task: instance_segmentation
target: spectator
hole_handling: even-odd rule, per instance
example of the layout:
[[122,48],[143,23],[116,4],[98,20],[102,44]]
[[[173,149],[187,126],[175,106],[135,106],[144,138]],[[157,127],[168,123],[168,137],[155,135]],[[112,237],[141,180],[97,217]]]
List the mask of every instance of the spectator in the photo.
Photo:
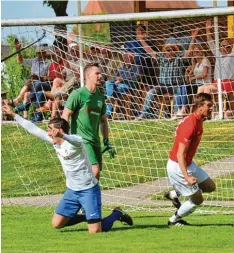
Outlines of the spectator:
[[159,52],[156,46],[152,40],[147,39],[146,25],[140,24],[136,27],[136,40],[128,42],[124,45],[124,47],[127,51],[132,52],[135,56],[135,63],[137,66],[142,68],[142,82],[151,86],[156,86],[157,84],[157,79],[155,70],[157,66],[156,67],[156,62],[154,58],[152,58],[151,54],[155,52]]
[[[42,107],[45,102],[47,101],[44,91],[48,91],[52,89],[51,88],[50,82],[52,80],[57,77],[62,77],[62,73],[61,73],[64,66],[63,65],[63,61],[62,57],[64,56],[64,53],[62,52],[57,48],[56,47],[55,52],[52,56],[54,60],[50,65],[49,67],[49,71],[47,79],[49,81],[43,82],[36,82],[34,85],[27,101],[21,105],[16,107],[15,109],[17,112],[24,111],[28,111],[30,107],[31,104],[34,103],[36,104],[36,108]],[[32,121],[34,123],[42,120],[42,113],[40,112],[36,112],[34,117]]]
[[[217,79],[220,78],[221,80],[221,87],[222,91],[228,94],[229,98],[230,106],[229,105],[230,112],[225,112],[225,113],[224,117],[227,118],[234,117],[229,115],[233,114],[234,108],[234,48],[233,39],[229,38],[225,38],[227,39],[222,40],[220,44],[220,48],[219,50],[220,56],[219,61],[216,60],[214,72],[214,80],[212,84],[201,87],[202,88],[203,88],[205,93],[217,93],[218,91]],[[206,20],[206,29],[207,41],[210,49],[215,57],[218,57],[214,41],[211,35],[211,29],[212,25],[210,20]],[[219,64],[220,61],[220,66]]]
[[[188,50],[190,43],[192,39],[188,35],[184,34],[181,30],[182,30],[182,26],[181,22],[176,22],[172,24],[172,29],[170,37],[166,40],[165,44],[172,44],[179,45],[183,51],[184,51]],[[195,40],[195,41],[198,45],[200,42],[199,40]]]
[[192,65],[191,65],[187,75],[186,74],[187,88],[187,93],[189,100],[189,104],[192,104],[193,96],[197,93],[203,93],[204,91],[204,87],[208,85],[212,82],[211,71],[211,64],[209,60],[205,55],[204,51],[200,45],[195,45],[192,52]]
[[[106,92],[107,98],[114,97],[118,97],[130,92],[135,89],[138,89],[138,82],[140,78],[141,71],[139,67],[134,64],[134,56],[131,52],[127,52],[123,54],[123,66],[117,72],[115,77],[111,80],[106,81],[105,86],[106,84]],[[113,105],[111,104],[107,104],[107,108],[106,113],[109,118],[113,109]]]
[[[192,39],[188,50],[184,52],[180,52],[179,47],[176,45],[170,44],[166,44],[163,48],[161,53],[153,53],[152,56],[156,56],[159,62],[160,71],[159,82],[159,86],[149,90],[146,97],[141,113],[137,119],[140,120],[147,117],[152,116],[150,112],[152,107],[151,104],[154,102],[158,95],[163,95],[168,93],[175,96],[176,104],[175,110],[183,106],[177,102],[182,99],[182,105],[185,105],[187,101],[183,101],[186,99],[185,78],[185,73],[186,67],[189,63],[188,57],[197,34],[197,30],[192,31]],[[178,97],[183,97],[179,99]]]
[[[54,79],[51,92],[47,92],[46,95],[49,99],[46,104],[36,110],[39,112],[42,112],[51,110],[52,108],[57,108],[57,106],[53,107],[53,102],[52,101],[56,98],[57,98],[55,103],[58,104],[62,98],[61,94],[68,95],[68,93],[74,86],[79,87],[80,83],[79,81],[80,75],[80,67],[79,52],[79,48],[77,44],[73,43],[69,45],[70,51],[69,49],[70,54],[67,55],[67,60],[63,60],[64,68],[62,71],[62,78],[58,77]],[[52,118],[54,118],[56,114],[56,112],[51,113],[53,114]]]
[[[203,87],[205,93],[216,93],[218,90],[217,84],[217,80],[220,73],[221,85],[222,91],[229,92],[234,91],[234,47],[232,39],[224,39],[220,44],[220,56],[221,56],[219,60],[220,62],[221,69],[219,68],[219,64],[217,60],[215,64],[214,75],[214,79],[213,84],[206,86]],[[211,21],[207,19],[206,24],[206,30],[207,40],[209,47],[213,54],[217,57],[215,44],[211,35]],[[234,104],[233,106],[233,111],[234,109]]]
[[[31,79],[28,79],[25,83],[18,96],[9,103],[13,106],[17,106],[22,99],[24,99],[24,104],[28,99],[29,92],[33,90],[33,86],[38,80],[42,81],[47,80],[48,71],[50,63],[50,61],[47,61],[46,58],[47,55],[46,50],[44,47],[37,47],[36,50],[37,57],[32,59],[26,59],[22,57],[21,53],[17,53],[17,62],[20,64],[31,67]],[[17,39],[16,38],[15,43],[16,50],[20,50],[21,49],[21,45]],[[28,117],[27,111],[24,111],[24,118]]]

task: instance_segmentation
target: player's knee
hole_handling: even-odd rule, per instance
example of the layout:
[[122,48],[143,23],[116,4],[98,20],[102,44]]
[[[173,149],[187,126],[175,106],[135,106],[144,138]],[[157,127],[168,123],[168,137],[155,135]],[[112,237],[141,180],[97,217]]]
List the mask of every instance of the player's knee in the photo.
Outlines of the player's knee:
[[194,204],[197,205],[197,206],[202,204],[204,200],[202,195],[200,194],[196,194],[192,196],[191,199]]
[[207,192],[210,193],[215,191],[216,189],[216,184],[212,181],[207,188]]
[[64,227],[64,225],[59,221],[55,219],[52,219],[52,224],[53,228],[58,229],[60,229]]

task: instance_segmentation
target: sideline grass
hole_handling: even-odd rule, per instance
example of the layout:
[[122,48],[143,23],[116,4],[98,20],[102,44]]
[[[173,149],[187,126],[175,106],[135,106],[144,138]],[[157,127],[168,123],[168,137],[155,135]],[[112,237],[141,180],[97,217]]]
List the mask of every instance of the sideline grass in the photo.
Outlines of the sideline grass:
[[[140,253],[144,252],[151,253],[163,252],[168,253],[233,253],[234,245],[233,235],[234,231],[233,223],[234,219],[233,215],[203,215],[193,214],[185,220],[194,225],[187,227],[176,227],[168,228],[166,224],[168,219],[171,214],[164,214],[140,212],[131,213],[134,220],[134,227],[123,226],[120,222],[116,222],[113,228],[110,232],[91,235],[86,231],[86,224],[84,223],[71,227],[65,228],[61,230],[56,230],[51,227],[51,217],[53,212],[53,208],[39,208],[27,207],[23,208],[23,215],[13,211],[11,206],[9,209],[10,213],[4,212],[2,216],[2,252],[7,253],[18,252],[16,253],[27,252],[38,253],[45,252],[68,253],[128,253]],[[7,212],[7,207],[3,210]],[[109,212],[104,213],[106,216]]]

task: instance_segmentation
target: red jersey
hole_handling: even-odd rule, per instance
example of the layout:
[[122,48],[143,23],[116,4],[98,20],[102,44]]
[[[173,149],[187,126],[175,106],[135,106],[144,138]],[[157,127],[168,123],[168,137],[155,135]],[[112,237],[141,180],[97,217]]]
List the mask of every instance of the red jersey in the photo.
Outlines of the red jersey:
[[173,147],[172,148],[169,154],[170,159],[176,162],[177,162],[177,155],[179,144],[180,143],[182,143],[189,146],[185,155],[185,159],[188,167],[192,162],[192,160],[195,154],[203,133],[203,122],[200,118],[199,120],[198,116],[194,113],[184,118],[179,124],[176,129]]
[[56,78],[58,73],[62,73],[61,72],[64,66],[64,64],[62,60],[58,63],[56,62],[52,62],[49,67],[49,77]]

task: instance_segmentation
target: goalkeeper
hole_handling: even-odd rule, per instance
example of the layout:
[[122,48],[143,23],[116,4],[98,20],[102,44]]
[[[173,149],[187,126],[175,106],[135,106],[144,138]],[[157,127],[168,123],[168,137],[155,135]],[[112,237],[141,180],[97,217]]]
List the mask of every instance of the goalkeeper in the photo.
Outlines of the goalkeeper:
[[[71,134],[78,134],[83,138],[86,149],[90,160],[92,165],[92,169],[94,174],[98,180],[100,176],[100,172],[102,168],[102,153],[108,151],[111,158],[115,158],[114,157],[116,153],[112,147],[109,142],[108,135],[108,124],[106,116],[106,108],[105,99],[104,95],[100,92],[97,86],[101,85],[102,77],[100,69],[97,63],[90,63],[85,66],[84,70],[85,82],[85,86],[78,89],[72,92],[68,98],[62,116],[62,118],[69,122],[71,116]],[[99,124],[100,126],[103,137],[104,150],[101,152],[101,144],[99,134]]]
[[[4,105],[1,110],[7,115],[14,117],[18,124],[20,125],[31,134],[51,144],[52,144],[61,163],[66,179],[66,184],[67,188],[62,198],[57,206],[53,215],[52,222],[53,227],[59,229],[67,226],[71,226],[87,220],[89,233],[106,232],[110,230],[114,223],[114,222],[118,220],[132,226],[133,224],[132,218],[119,207],[115,208],[111,214],[103,219],[101,213],[101,193],[98,181],[93,175],[91,166],[83,141],[82,137],[75,135],[68,135],[69,130],[69,126],[68,122],[61,118],[57,118],[50,121],[48,127],[48,133],[36,126],[36,125],[14,113],[8,105]],[[86,214],[77,214],[81,208],[82,205]]]

